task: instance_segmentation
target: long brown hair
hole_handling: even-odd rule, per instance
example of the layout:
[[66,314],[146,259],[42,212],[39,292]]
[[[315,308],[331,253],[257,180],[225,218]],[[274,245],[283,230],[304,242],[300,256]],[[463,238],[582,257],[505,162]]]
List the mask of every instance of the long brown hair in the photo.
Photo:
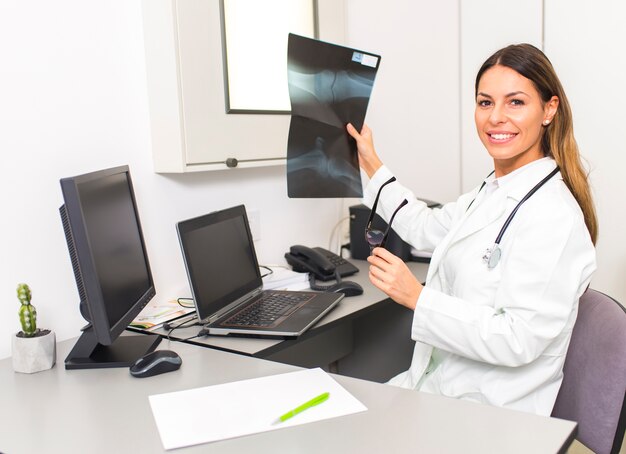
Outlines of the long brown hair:
[[584,169],[581,162],[579,150],[573,132],[573,123],[571,109],[563,88],[551,63],[542,51],[528,43],[508,46],[498,51],[488,58],[477,73],[475,85],[475,94],[477,94],[479,82],[484,73],[493,66],[501,65],[512,69],[532,82],[540,95],[545,104],[555,95],[559,100],[557,111],[549,125],[544,127],[541,143],[541,148],[544,155],[552,157],[560,168],[561,174],[565,183],[577,201],[583,213],[586,225],[594,245],[597,241],[598,229],[598,224],[587,173]]

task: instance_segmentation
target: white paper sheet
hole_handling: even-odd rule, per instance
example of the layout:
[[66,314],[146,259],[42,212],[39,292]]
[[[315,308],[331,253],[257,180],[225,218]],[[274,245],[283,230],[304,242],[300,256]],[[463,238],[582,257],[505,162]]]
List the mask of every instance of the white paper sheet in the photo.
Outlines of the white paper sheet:
[[[318,368],[176,392],[149,396],[151,407],[163,445],[166,450],[226,439],[288,427],[364,411],[366,407],[349,393],[324,371]],[[324,392],[330,392],[328,400],[301,413],[282,423],[272,424],[280,416]]]

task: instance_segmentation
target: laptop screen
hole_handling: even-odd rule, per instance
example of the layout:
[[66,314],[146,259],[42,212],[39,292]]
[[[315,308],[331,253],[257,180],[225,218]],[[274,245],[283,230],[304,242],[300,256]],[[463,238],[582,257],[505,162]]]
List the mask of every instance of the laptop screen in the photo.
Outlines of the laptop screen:
[[199,318],[203,321],[248,293],[262,286],[262,281],[246,214],[245,207],[242,205],[180,222],[177,226],[182,250]]

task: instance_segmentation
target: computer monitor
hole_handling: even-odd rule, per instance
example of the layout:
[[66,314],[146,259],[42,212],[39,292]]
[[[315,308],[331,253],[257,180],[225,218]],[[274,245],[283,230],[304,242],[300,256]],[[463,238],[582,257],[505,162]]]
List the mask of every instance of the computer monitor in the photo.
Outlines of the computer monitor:
[[90,323],[82,329],[81,335],[65,361],[66,369],[121,367],[130,366],[140,357],[156,348],[162,337],[154,335],[138,335],[120,336],[128,325],[155,295],[155,288],[147,254],[132,184],[129,166],[121,166],[66,178],[60,180],[64,204],[59,208],[80,300],[80,313]]

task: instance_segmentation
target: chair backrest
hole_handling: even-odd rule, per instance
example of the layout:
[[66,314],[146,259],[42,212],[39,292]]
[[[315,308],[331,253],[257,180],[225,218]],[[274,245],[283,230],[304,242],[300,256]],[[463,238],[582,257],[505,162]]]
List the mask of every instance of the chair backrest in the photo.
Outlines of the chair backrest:
[[602,293],[589,288],[580,299],[578,313],[564,367],[564,378],[552,413],[554,417],[576,421],[578,425],[577,439],[597,454],[619,453],[626,426],[626,311],[617,301]]

